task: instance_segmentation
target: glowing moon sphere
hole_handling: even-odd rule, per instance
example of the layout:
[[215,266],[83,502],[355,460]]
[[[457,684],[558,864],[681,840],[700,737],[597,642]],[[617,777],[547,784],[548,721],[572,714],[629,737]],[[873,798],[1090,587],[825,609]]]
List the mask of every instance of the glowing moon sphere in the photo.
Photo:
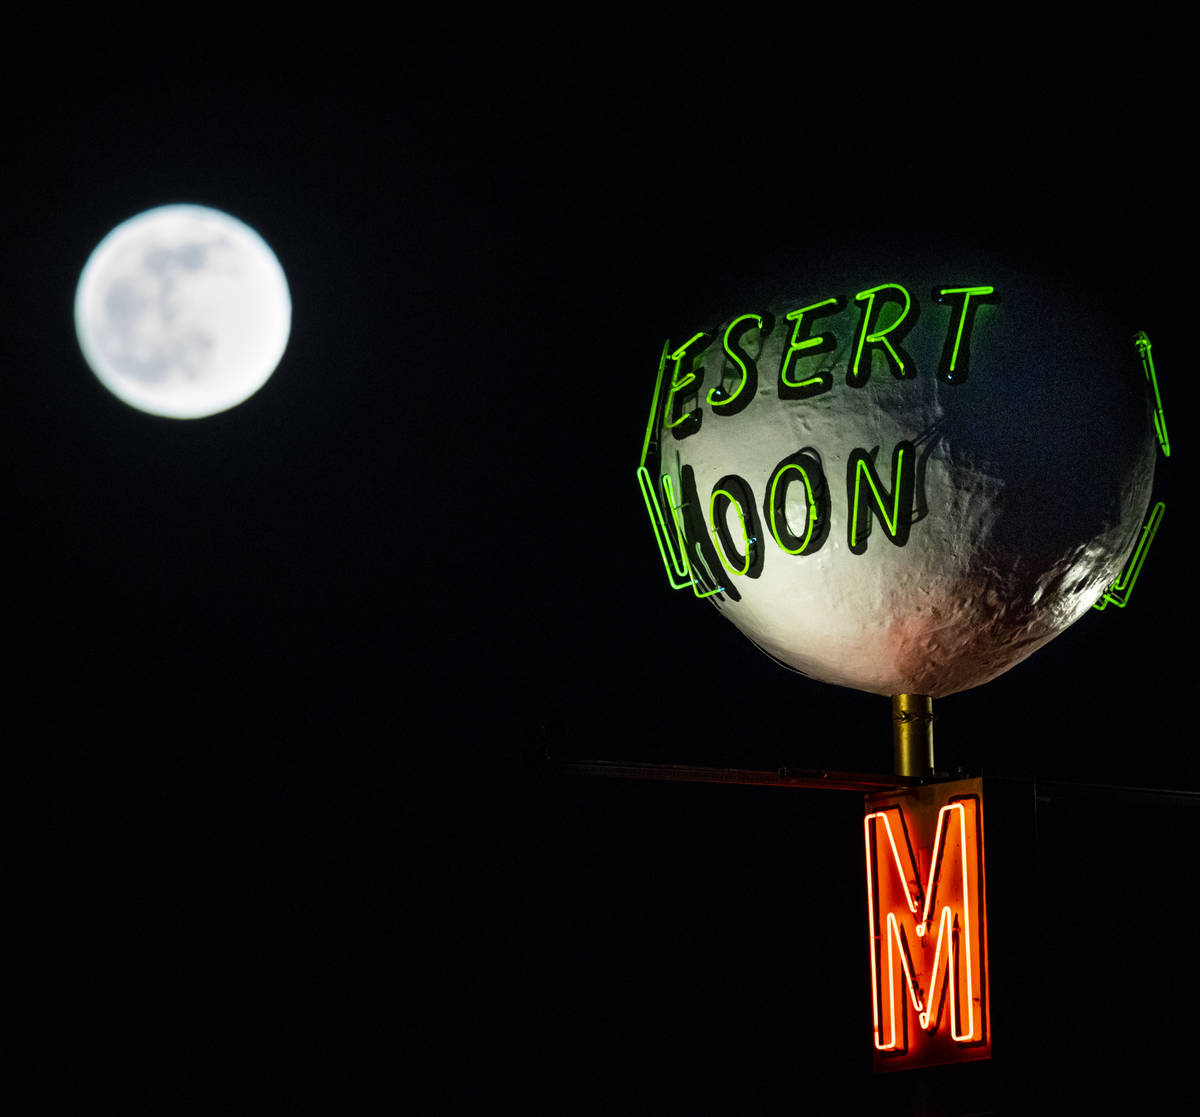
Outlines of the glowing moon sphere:
[[82,353],[98,379],[118,398],[144,412],[183,420],[222,412],[243,402],[268,380],[283,356],[291,329],[291,301],[285,275],[274,253],[255,231],[225,212],[197,205],[169,205],[148,210],[118,225],[96,246],[81,273],[75,299],[75,325]]
[[1139,536],[1148,506],[1157,451],[1150,404],[1131,334],[1080,293],[1000,266],[959,259],[914,265],[899,259],[853,267],[739,307],[696,339],[673,338],[664,359],[648,446],[658,445],[642,484],[656,485],[667,551],[722,614],[771,657],[815,679],[883,695],[909,693],[942,696],[982,684],[1014,666],[1086,613],[1119,575]]

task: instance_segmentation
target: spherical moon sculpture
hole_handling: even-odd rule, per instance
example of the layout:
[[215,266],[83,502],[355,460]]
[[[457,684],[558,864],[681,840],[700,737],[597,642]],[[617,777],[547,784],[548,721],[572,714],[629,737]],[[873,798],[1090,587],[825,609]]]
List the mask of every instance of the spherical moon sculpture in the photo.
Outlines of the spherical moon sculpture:
[[913,264],[900,258],[855,266],[747,305],[693,337],[670,341],[664,355],[641,478],[648,505],[660,508],[660,545],[679,585],[688,582],[769,656],[815,679],[883,695],[914,693],[940,697],[982,684],[1012,667],[1087,613],[1120,573],[1138,538],[1148,506],[1157,451],[1149,399],[1130,330],[1069,289],[1007,267],[957,259]]
[[283,356],[291,327],[291,299],[285,275],[273,251],[254,230],[226,213],[208,207],[179,204],[150,209],[118,225],[95,248],[82,271],[75,297],[75,324],[81,350],[92,371],[114,395],[144,413],[190,420],[211,415],[239,405],[267,381]]

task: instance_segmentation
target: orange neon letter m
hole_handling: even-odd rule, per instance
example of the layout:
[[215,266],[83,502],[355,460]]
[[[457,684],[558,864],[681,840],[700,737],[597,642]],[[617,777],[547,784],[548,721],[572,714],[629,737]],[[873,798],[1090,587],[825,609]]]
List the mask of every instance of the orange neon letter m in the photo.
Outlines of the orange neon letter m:
[[[909,810],[917,840],[916,855],[903,808],[898,802],[869,810],[864,819],[874,1040],[878,1055],[921,1055],[920,1061],[941,1062],[986,1056],[988,1019],[985,985],[986,942],[980,797],[976,795],[955,795],[939,807],[913,802]],[[919,1027],[909,1033],[907,1002]],[[925,833],[918,832],[921,820],[928,825]]]

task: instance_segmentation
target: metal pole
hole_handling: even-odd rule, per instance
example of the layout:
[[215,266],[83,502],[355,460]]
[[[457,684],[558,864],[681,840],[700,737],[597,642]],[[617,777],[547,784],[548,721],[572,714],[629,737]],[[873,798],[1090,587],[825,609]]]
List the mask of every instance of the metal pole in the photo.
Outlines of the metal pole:
[[915,694],[898,694],[892,696],[894,766],[896,775],[908,778],[923,778],[931,775],[934,767],[933,738],[932,725],[933,720],[931,696]]

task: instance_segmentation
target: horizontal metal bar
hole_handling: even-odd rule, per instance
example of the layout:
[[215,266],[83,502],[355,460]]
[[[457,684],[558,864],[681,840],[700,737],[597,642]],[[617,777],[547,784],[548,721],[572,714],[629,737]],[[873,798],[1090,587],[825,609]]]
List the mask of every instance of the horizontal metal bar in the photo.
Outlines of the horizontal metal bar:
[[772,787],[870,792],[899,789],[919,785],[921,780],[886,774],[809,769],[780,768],[776,770],[755,770],[684,765],[588,760],[566,760],[552,757],[546,766],[557,773],[628,779],[713,783]]
[[1062,781],[1037,780],[1034,784],[1035,799],[1040,802],[1066,798],[1081,799],[1095,799],[1133,803],[1154,804],[1200,807],[1200,792],[1190,790],[1110,785],[1079,784]]

